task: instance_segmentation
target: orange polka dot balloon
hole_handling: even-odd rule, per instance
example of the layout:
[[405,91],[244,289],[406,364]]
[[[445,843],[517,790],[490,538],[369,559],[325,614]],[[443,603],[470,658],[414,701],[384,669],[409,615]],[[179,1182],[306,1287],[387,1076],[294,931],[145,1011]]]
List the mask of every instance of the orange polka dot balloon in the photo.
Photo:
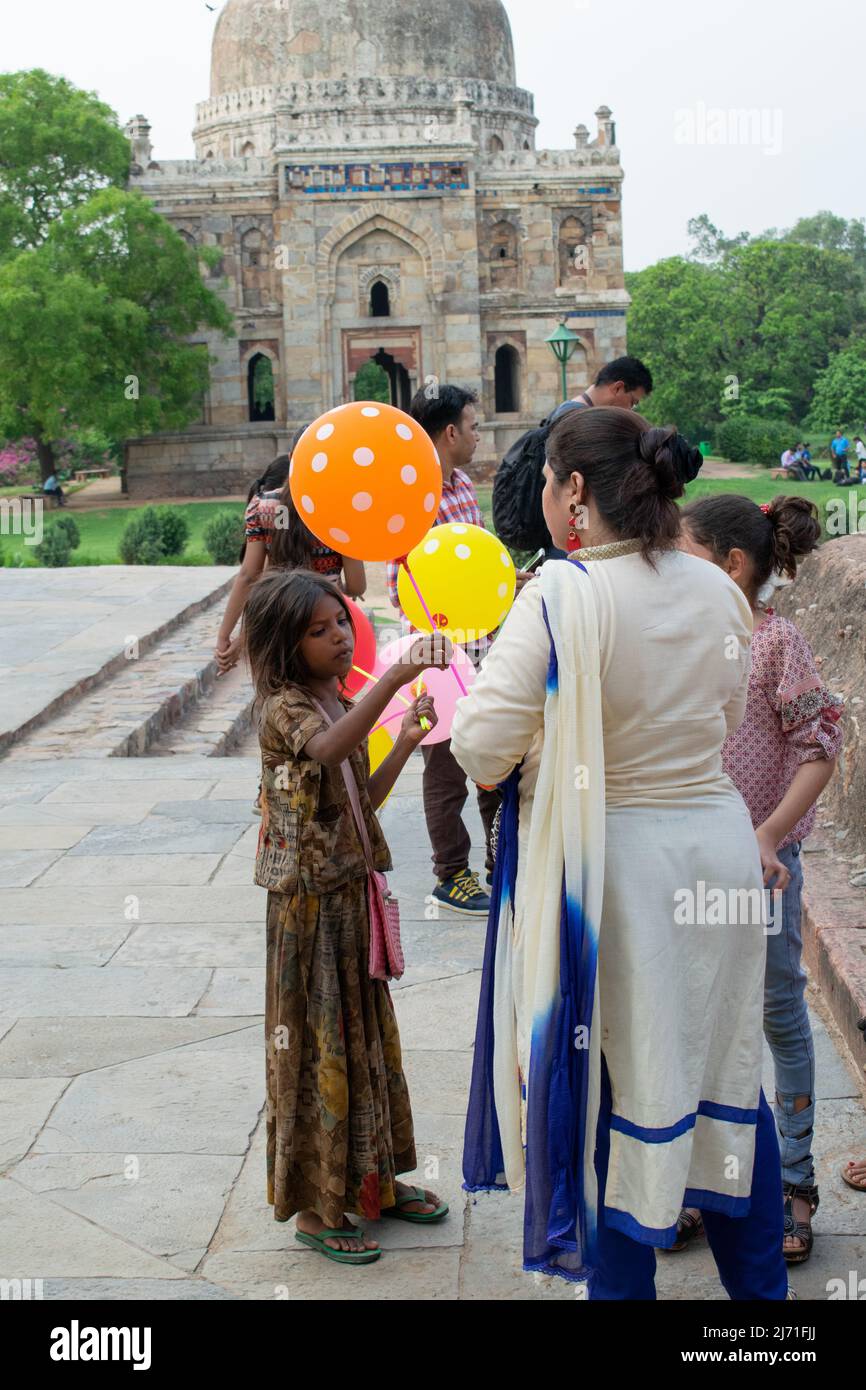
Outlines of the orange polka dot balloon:
[[311,424],[295,446],[289,474],[291,495],[302,520],[319,541],[348,557],[366,561],[384,561],[404,557],[430,529],[438,511],[442,489],[442,469],[432,441],[420,425],[398,408],[379,402],[357,401],[327,411]]

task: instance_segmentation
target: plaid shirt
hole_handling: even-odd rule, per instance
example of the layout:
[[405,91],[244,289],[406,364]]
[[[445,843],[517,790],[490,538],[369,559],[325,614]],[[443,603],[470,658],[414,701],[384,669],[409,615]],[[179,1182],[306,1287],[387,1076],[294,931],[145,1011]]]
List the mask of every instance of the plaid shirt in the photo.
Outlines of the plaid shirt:
[[[455,468],[450,479],[444,477],[441,503],[433,525],[458,522],[468,523],[484,528],[485,524],[472,481],[462,470]],[[390,560],[387,565],[387,576],[390,601],[403,615],[399,600],[398,585],[399,563]],[[464,649],[477,666],[490,647],[490,639],[486,637],[467,644]]]

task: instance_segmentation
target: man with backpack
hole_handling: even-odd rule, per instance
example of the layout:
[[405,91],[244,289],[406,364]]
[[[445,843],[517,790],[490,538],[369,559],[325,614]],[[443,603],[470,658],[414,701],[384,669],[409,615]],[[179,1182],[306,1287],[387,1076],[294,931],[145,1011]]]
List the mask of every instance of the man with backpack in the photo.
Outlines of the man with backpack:
[[528,431],[511,446],[498,470],[494,480],[492,501],[494,528],[505,544],[519,550],[536,551],[543,548],[546,558],[564,558],[564,553],[552,546],[542,512],[543,470],[547,435],[553,423],[568,410],[595,406],[633,409],[652,392],[653,382],[649,369],[637,358],[626,356],[614,360],[601,368],[594,383],[576,398],[562,403],[535,429]]

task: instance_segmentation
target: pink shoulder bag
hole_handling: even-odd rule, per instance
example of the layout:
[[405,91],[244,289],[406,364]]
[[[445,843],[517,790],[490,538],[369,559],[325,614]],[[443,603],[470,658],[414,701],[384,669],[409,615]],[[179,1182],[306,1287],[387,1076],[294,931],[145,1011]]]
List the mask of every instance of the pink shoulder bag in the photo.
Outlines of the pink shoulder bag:
[[[347,759],[340,765],[353,815],[365,856],[368,870],[367,889],[370,941],[369,978],[382,980],[399,979],[406,970],[401,941],[399,907],[397,901],[391,893],[385,875],[375,869],[371,845],[360,802],[358,786],[350,761]],[[317,700],[317,707],[330,725],[333,721]]]

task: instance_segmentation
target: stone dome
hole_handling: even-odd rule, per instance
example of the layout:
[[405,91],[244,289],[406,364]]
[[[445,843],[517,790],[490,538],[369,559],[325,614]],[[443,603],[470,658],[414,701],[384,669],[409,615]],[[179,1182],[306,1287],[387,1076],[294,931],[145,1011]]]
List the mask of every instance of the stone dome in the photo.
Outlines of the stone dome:
[[228,0],[218,19],[212,44],[211,97],[261,86],[277,86],[294,81],[365,77],[421,77],[487,81],[515,87],[513,45],[509,21],[501,0]]

